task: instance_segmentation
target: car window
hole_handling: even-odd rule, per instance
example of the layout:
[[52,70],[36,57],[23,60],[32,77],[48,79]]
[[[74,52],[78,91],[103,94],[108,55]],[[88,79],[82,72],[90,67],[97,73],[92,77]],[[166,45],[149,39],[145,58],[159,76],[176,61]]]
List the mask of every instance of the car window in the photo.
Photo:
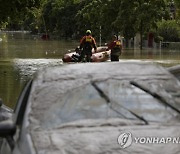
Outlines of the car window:
[[[70,90],[65,94],[57,96],[59,94],[52,94],[56,97],[55,101],[51,102],[51,106],[46,110],[42,111],[41,117],[38,117],[41,127],[47,128],[58,127],[59,125],[74,121],[86,119],[104,119],[113,118],[138,119],[144,121],[147,125],[146,121],[162,122],[166,122],[176,118],[180,115],[175,112],[170,108],[163,104],[157,99],[137,87],[133,86],[129,81],[124,80],[120,81],[114,80],[109,80],[102,82],[96,82],[96,84],[106,96],[109,100],[100,94],[96,88],[93,84],[88,84],[84,86]],[[48,95],[43,96],[46,97],[53,97]],[[49,99],[44,98],[45,101]]]
[[55,104],[52,104],[50,108],[44,112],[43,113],[41,120],[41,125],[44,127],[50,128],[51,127],[55,127],[61,124],[78,120],[87,119],[97,119],[115,117],[122,117],[123,119],[123,116],[117,113],[110,109],[105,100],[98,94],[96,90],[91,84],[84,86],[77,89],[72,90],[67,93],[62,97],[60,97],[56,100]]
[[[169,107],[161,102],[161,101],[153,97],[153,96],[137,87],[133,85],[128,81],[123,81],[123,82],[115,80],[109,80],[106,82],[101,82],[97,84],[99,88],[101,88],[104,92],[110,99],[110,101],[114,104],[116,104],[116,108],[120,108],[125,107],[130,110],[142,117],[148,121],[162,122],[166,122],[171,120],[173,119],[174,120],[179,118],[179,114]],[[157,87],[157,83],[155,81],[155,83]]]

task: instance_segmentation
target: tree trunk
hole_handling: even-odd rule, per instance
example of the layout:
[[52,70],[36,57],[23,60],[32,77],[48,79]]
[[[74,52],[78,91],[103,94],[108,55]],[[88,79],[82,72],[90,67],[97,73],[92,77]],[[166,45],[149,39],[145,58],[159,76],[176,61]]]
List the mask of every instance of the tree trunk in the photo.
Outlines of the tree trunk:
[[128,44],[129,42],[128,38],[125,38],[125,47],[128,48]]
[[143,33],[141,31],[140,34],[140,50],[142,50],[143,46],[143,39],[142,36],[143,38]]
[[141,19],[140,30],[140,50],[142,50],[143,46],[143,23]]

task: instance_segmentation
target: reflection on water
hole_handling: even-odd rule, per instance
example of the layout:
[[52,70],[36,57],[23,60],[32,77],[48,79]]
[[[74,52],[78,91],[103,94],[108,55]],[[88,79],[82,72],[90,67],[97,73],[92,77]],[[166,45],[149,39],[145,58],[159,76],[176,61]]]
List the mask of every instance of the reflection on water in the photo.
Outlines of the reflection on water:
[[27,80],[27,78],[31,78],[34,73],[38,70],[46,67],[53,66],[59,66],[63,64],[62,60],[60,59],[14,59],[13,61],[13,65],[15,69],[16,70],[17,70],[19,74],[20,80]]
[[[80,43],[77,41],[72,41],[54,40],[44,41],[38,38],[40,36],[35,36],[25,33],[4,33],[0,32],[0,38],[2,38],[2,41],[0,41],[0,96],[4,101],[4,103],[10,107],[14,108],[17,101],[19,95],[24,85],[32,76],[36,71],[42,68],[50,66],[60,66],[63,64],[61,59],[63,54],[70,50],[75,48]],[[120,61],[125,61],[129,60],[134,61],[145,61],[159,63],[164,66],[170,66],[180,64],[180,51],[174,50],[156,50],[148,49],[143,51],[137,50],[125,50],[120,58]]]
[[144,61],[158,63],[164,66],[171,66],[175,65],[180,64],[180,51],[178,50],[171,50],[155,49],[145,49],[141,51],[137,49],[133,50],[124,50],[121,57],[121,60],[128,60],[126,59],[133,61]]
[[16,100],[17,100],[17,96],[19,95],[20,90],[21,90],[23,85],[19,79],[19,75],[17,71],[13,68],[13,65],[11,61],[0,61],[0,96],[4,101],[5,104],[8,104],[8,106],[13,107]]
[[78,41],[68,41],[60,40],[62,41],[54,40],[44,41],[38,38],[40,36],[33,36],[26,33],[0,33],[0,38],[2,38],[2,41],[0,41],[0,98],[2,98],[5,104],[13,109],[17,101],[19,95],[26,82],[32,77],[33,73],[40,69],[44,67],[53,66],[61,66],[62,62],[61,58],[63,54],[67,52],[68,50],[73,49],[79,44]]
[[3,33],[2,36],[0,34],[0,38],[4,39],[0,42],[0,59],[3,58],[9,59],[9,58],[13,59],[14,58],[58,58],[62,57],[62,55],[70,49],[74,49],[77,45],[78,42],[76,41],[62,41],[52,40],[44,41],[40,39],[37,39],[37,37],[31,38],[23,36],[26,35],[30,36],[27,34],[25,34],[21,37],[23,38],[15,37],[18,34],[11,36],[10,35],[10,34]]

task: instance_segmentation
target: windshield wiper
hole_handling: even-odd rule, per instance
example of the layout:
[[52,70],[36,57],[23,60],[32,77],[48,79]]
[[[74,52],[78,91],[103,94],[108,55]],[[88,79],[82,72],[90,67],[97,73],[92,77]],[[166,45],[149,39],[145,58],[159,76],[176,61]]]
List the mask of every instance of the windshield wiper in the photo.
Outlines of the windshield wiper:
[[[130,110],[118,103],[113,100],[110,100],[110,98],[97,86],[95,82],[92,82],[92,86],[96,89],[100,96],[104,98],[106,101],[108,105],[112,103],[113,103],[119,106],[123,109],[127,110],[129,112],[137,118],[142,121],[147,125],[148,125],[148,121],[142,117]],[[122,115],[122,114],[111,106],[110,106],[112,110],[116,112],[117,113]]]
[[180,110],[172,105],[168,103],[166,99],[157,93],[154,92],[149,89],[141,84],[135,81],[130,81],[130,84],[135,85],[133,86],[137,87],[151,95],[155,98],[159,100],[164,104],[166,105],[180,114]]

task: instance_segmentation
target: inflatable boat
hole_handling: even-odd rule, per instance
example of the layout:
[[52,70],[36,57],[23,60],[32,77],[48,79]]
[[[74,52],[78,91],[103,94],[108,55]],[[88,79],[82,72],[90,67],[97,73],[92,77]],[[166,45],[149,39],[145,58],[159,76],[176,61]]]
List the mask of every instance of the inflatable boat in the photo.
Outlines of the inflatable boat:
[[[106,46],[101,46],[103,47],[98,47],[97,50],[97,52],[94,51],[94,49],[92,49],[92,58],[91,56],[92,62],[102,62],[107,61],[110,57],[110,52],[111,52],[109,49],[108,51]],[[77,50],[77,47],[74,51],[67,53],[64,55],[62,60],[64,61],[62,62],[78,62],[78,57],[79,59],[80,54]]]

